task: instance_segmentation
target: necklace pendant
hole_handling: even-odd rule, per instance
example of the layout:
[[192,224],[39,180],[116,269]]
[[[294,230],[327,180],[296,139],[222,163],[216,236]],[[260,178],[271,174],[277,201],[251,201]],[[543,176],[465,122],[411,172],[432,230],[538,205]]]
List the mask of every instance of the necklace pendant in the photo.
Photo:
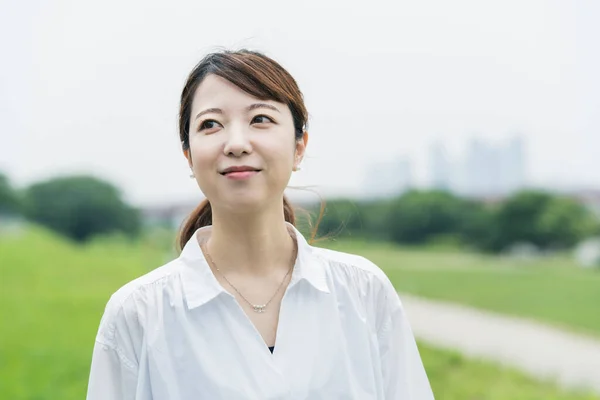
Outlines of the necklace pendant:
[[266,305],[253,305],[253,308],[255,312],[260,313],[264,313],[265,311]]

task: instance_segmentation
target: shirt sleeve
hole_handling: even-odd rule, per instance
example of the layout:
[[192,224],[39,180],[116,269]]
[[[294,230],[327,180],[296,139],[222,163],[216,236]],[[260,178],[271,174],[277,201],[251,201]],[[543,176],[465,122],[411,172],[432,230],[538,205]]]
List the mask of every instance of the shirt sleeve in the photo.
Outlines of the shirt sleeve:
[[131,322],[126,317],[122,307],[116,306],[111,298],[102,317],[94,346],[86,400],[134,400],[136,396],[138,365],[134,350],[135,346],[132,337],[135,329]]
[[382,299],[383,321],[378,334],[385,396],[385,400],[433,400],[434,396],[421,359],[414,336],[398,295],[388,278],[384,276],[384,287]]
[[86,400],[103,400],[107,399],[118,400],[131,400],[135,399],[137,376],[136,368],[120,357],[118,351],[107,346],[97,341],[94,347],[90,375]]

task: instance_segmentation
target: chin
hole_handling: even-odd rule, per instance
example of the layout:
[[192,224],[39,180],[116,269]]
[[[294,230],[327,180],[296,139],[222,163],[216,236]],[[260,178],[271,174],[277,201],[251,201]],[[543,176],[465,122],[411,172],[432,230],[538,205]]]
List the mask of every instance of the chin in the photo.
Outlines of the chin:
[[262,207],[267,203],[267,199],[257,193],[251,193],[249,194],[234,194],[222,202],[226,207],[236,213],[241,212],[252,212]]

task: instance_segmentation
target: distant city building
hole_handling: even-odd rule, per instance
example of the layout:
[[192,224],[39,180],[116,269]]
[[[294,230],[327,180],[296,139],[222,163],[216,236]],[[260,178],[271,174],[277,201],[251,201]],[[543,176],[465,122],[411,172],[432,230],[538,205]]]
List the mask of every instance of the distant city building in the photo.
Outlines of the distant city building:
[[454,190],[453,186],[455,186],[452,181],[452,166],[447,154],[446,150],[443,144],[437,141],[430,149],[430,160],[429,158],[430,169],[432,176],[432,184],[433,188],[441,190]]
[[449,158],[442,144],[436,143],[430,148],[430,158],[431,186],[437,189],[447,189],[466,196],[483,197],[487,196],[494,197],[509,194],[524,187],[525,181],[526,158],[523,140],[518,135],[503,146],[494,146],[478,138],[472,139],[468,144],[464,159],[459,161],[454,161]]
[[516,191],[523,188],[526,183],[526,165],[525,148],[523,140],[521,136],[514,136],[502,150],[500,159],[501,175],[501,187],[508,193]]
[[388,161],[381,161],[370,164],[367,169],[364,178],[365,197],[374,198],[392,197],[400,194],[408,189],[412,184],[412,169],[410,159],[399,157],[400,158]]

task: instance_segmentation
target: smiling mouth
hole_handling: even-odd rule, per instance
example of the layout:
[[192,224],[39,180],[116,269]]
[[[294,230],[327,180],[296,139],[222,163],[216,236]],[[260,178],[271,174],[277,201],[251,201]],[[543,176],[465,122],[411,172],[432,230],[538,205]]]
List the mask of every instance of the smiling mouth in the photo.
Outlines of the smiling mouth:
[[220,172],[220,174],[224,176],[231,175],[246,173],[257,173],[261,171],[262,170],[254,169],[249,169],[245,170],[237,170],[225,172]]

